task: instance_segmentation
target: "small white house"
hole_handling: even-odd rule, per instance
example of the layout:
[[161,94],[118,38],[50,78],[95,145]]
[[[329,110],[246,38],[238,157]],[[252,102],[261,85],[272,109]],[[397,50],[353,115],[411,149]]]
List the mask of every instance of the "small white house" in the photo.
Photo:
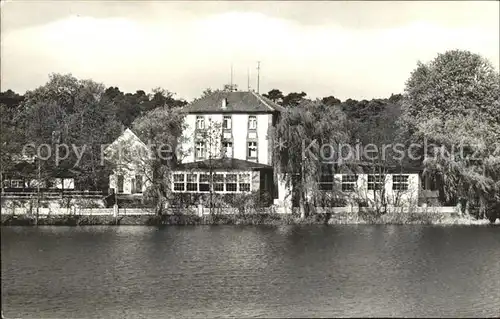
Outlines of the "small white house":
[[409,206],[418,205],[421,188],[421,180],[419,170],[414,168],[390,167],[378,168],[372,165],[364,163],[355,166],[355,169],[339,169],[337,172],[330,168],[321,174],[318,183],[318,190],[327,193],[331,191],[339,191],[350,204],[364,203],[370,206],[375,206],[383,204],[394,206]]
[[149,182],[150,170],[147,163],[150,153],[150,151],[146,144],[131,130],[127,128],[115,141],[104,150],[104,155],[109,164],[113,165],[113,171],[109,178],[109,187],[117,194],[142,195],[148,186]]
[[390,173],[386,174],[334,174],[332,181],[324,179],[319,183],[319,189],[326,191],[333,188],[333,183],[339,186],[342,193],[352,202],[365,202],[372,206],[384,202],[389,205],[400,206],[406,206],[417,205],[419,196],[419,191],[420,183],[419,174],[413,173],[403,173],[399,174]]

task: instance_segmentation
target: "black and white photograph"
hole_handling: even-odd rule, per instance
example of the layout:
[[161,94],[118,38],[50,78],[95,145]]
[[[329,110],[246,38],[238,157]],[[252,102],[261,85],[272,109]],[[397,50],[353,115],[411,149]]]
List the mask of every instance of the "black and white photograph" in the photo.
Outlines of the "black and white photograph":
[[500,1],[361,1],[45,0],[0,0],[0,95],[1,319],[174,318],[500,318]]

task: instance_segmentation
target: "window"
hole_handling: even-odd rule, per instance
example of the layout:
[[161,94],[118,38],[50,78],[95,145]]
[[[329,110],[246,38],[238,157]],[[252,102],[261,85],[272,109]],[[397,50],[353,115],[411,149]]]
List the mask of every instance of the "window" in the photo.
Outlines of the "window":
[[23,180],[11,180],[11,188],[24,188],[24,184]]
[[435,191],[438,189],[437,186],[435,177],[426,175],[427,176],[420,176],[422,190]]
[[210,190],[210,175],[206,174],[202,174],[200,175],[199,186],[199,191],[202,192],[209,192]]
[[257,142],[248,142],[248,148],[247,157],[250,158],[257,158]]
[[185,174],[183,173],[176,173],[178,174],[174,174],[174,191],[185,191]]
[[226,177],[226,191],[229,192],[236,192],[237,190],[237,175],[235,174],[227,174]]
[[142,193],[143,185],[143,179],[142,175],[136,175],[135,180],[136,178],[135,183],[136,193]]
[[198,141],[200,142],[196,142],[195,155],[195,157],[199,159],[200,158],[205,158],[205,143],[202,141]]
[[368,175],[368,190],[380,190],[384,188],[385,176],[386,175]]
[[117,178],[117,183],[118,193],[123,193],[124,191],[124,177],[122,175],[118,175]]
[[224,175],[222,174],[215,174],[213,175],[214,187],[214,191],[219,192],[223,192],[224,190]]
[[205,121],[203,116],[197,116],[196,119],[196,129],[202,130],[205,129]]
[[187,191],[197,191],[198,189],[198,185],[197,180],[198,182],[197,175],[198,174],[188,174],[187,177],[187,182],[186,187],[187,185]]
[[343,193],[344,192],[351,192],[355,191],[357,184],[358,177],[355,175],[342,175],[342,185],[341,185]]
[[404,191],[408,190],[409,182],[408,183],[409,176],[407,175],[394,175],[393,178],[393,190],[397,190]]
[[257,120],[256,116],[249,116],[248,122],[248,126],[249,130],[256,130],[257,128]]
[[[160,160],[168,160],[172,158],[172,152],[169,145],[161,145],[157,150],[157,154]],[[145,155],[144,157],[141,158],[145,158]]]
[[329,173],[325,174],[322,174],[320,177],[319,186],[318,184],[319,189],[324,191],[333,190],[334,177],[333,174],[327,174]]
[[223,119],[223,129],[226,130],[231,130],[232,126],[232,121],[231,116],[224,116]]
[[131,189],[131,193],[134,194],[136,193],[136,182],[135,178],[131,178],[131,183],[130,181]]
[[4,185],[1,187],[6,188],[10,188],[11,186],[11,181],[9,180],[4,180],[2,185]]
[[232,157],[233,149],[233,143],[229,141],[223,141],[223,156],[230,158]]
[[250,190],[250,174],[248,173],[243,173],[239,174],[239,191],[244,192],[249,192]]

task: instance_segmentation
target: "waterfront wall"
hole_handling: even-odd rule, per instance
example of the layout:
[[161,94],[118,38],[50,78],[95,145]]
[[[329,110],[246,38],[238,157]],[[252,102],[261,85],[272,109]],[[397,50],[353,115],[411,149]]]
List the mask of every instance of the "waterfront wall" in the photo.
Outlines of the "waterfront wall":
[[[154,209],[150,208],[82,208],[74,206],[70,208],[52,207],[41,207],[37,209],[36,207],[2,207],[2,215],[31,215],[38,214],[39,216],[62,215],[78,215],[101,216],[140,215],[155,215]],[[280,206],[272,206],[268,208],[258,209],[250,209],[243,211],[237,208],[208,208],[200,205],[196,207],[179,208],[173,209],[166,208],[163,214],[170,215],[223,215],[254,214],[290,214],[294,213],[296,209]],[[460,214],[459,208],[453,206],[431,207],[400,207],[388,206],[386,213],[398,213],[403,214],[410,213],[458,214]],[[314,214],[363,213],[373,211],[369,208],[353,206],[347,206],[345,207],[314,207]]]
[[48,216],[55,215],[59,216],[74,215],[103,216],[128,215],[155,215],[155,211],[151,209],[133,208],[122,208],[118,209],[112,208],[80,208],[76,207],[66,208],[58,208],[60,207],[52,208],[39,208],[37,211],[36,207],[31,209],[24,207],[15,207],[11,208],[2,208],[2,215],[35,215],[38,213],[39,216]]
[[[420,213],[412,212],[404,214],[396,213],[387,213],[383,215],[374,215],[369,212],[345,213],[327,213],[315,214],[303,219],[299,218],[298,214],[280,214],[272,213],[250,214],[224,214],[204,215],[200,216],[195,214],[173,215],[119,215],[49,215],[36,217],[32,215],[1,215],[1,226],[74,226],[97,225],[143,225],[150,226],[173,225],[263,225],[278,226],[282,225],[345,224],[383,224],[406,225],[416,224],[439,225],[477,225],[488,224],[488,220],[477,220],[467,216],[461,216],[457,214],[435,213]],[[500,226],[500,220],[496,223]]]

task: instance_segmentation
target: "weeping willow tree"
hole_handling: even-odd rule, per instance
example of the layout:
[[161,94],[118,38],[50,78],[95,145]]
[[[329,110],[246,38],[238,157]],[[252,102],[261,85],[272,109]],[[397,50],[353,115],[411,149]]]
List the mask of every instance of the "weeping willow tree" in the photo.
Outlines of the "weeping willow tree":
[[439,179],[446,200],[457,200],[465,205],[478,203],[479,209],[479,216],[484,217],[487,206],[500,201],[500,101],[499,74],[487,60],[480,56],[467,51],[454,50],[438,55],[434,60],[427,64],[420,63],[407,82],[404,96],[402,124],[408,129],[411,141],[419,144],[418,154],[423,161],[424,172]]
[[275,161],[278,165],[277,171],[282,174],[287,188],[291,189],[298,194],[301,217],[305,218],[309,213],[309,207],[318,186],[318,179],[321,173],[322,164],[331,163],[332,154],[324,155],[341,144],[346,142],[348,138],[346,131],[346,116],[339,108],[325,105],[318,101],[315,101],[292,109],[288,109],[281,113],[281,117],[273,132],[274,145],[280,146],[275,153]]
[[182,158],[188,150],[184,150],[180,147],[186,139],[182,132],[185,131],[185,124],[184,119],[185,115],[180,108],[173,108],[163,107],[157,108],[136,119],[133,124],[133,128],[142,140],[148,142],[149,153],[145,157],[133,156],[132,160],[136,166],[143,167],[142,172],[145,176],[150,186],[148,191],[152,196],[156,203],[156,213],[161,216],[164,205],[171,194],[171,171]]
[[472,204],[479,206],[479,214],[482,219],[489,205],[500,202],[500,143],[500,123],[493,123],[487,126],[479,119],[472,117],[457,116],[456,118],[449,120],[444,123],[438,119],[428,121],[419,125],[419,131],[424,139],[431,139],[435,145],[430,146],[423,162],[424,166],[424,174],[440,177],[444,186],[444,194],[448,200],[457,199],[465,206]]

